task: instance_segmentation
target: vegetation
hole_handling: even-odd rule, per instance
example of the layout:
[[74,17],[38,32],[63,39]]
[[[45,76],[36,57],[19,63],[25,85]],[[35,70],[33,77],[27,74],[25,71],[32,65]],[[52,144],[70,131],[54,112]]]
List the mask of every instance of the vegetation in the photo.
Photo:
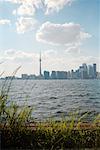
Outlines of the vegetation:
[[1,140],[2,138],[1,144],[2,142],[2,148],[4,148],[11,149],[9,148],[16,149],[25,149],[44,150],[48,149],[49,150],[63,149],[72,148],[80,149],[78,148],[100,148],[100,128],[96,126],[93,127],[93,126],[88,127],[88,128],[84,126],[82,128],[82,123],[78,123],[76,124],[72,121],[73,122],[69,123],[65,121],[55,122],[57,121],[48,121],[44,122],[28,124],[22,124],[22,126],[17,126],[18,123],[13,122],[13,124],[10,124],[2,129],[1,131],[2,135]]
[[55,121],[50,119],[44,122],[36,122],[31,118],[32,108],[27,106],[20,108],[15,103],[11,103],[8,105],[9,101],[8,100],[8,93],[10,89],[11,83],[13,81],[11,81],[6,91],[2,90],[1,89],[0,100],[0,126],[1,148],[4,149],[22,149],[43,150],[55,150],[60,149],[64,150],[68,148],[77,148],[75,149],[84,148],[92,148],[97,149],[95,148],[100,148],[100,115],[97,115],[93,122],[91,123],[84,123],[84,119],[88,113],[84,114],[83,116],[78,119],[76,114],[73,115],[70,120],[66,119],[62,119],[61,121]]

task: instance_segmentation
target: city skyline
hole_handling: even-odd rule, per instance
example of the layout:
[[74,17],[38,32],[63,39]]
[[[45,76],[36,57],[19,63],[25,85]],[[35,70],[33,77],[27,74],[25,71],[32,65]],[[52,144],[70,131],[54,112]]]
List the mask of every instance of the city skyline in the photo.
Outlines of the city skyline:
[[[30,74],[27,72],[22,73],[24,72],[21,73],[23,74],[19,74],[17,73],[21,70],[21,66],[19,66],[14,70],[13,70],[14,71],[9,73],[11,74],[5,75],[4,76],[4,72],[1,72],[2,77],[8,77],[6,76],[10,77],[11,76],[12,78],[12,74],[16,71],[15,70],[17,70],[17,68],[19,68],[18,71],[16,73],[17,76],[19,77],[23,75],[27,75],[25,76],[29,75],[28,76],[34,75],[32,76],[36,75],[34,76],[41,78],[39,79],[43,79],[41,77],[45,76],[44,75],[44,73],[45,71],[50,73],[51,72],[52,74],[52,71],[57,72],[68,72],[66,71],[71,72],[73,70],[74,71],[78,69],[77,66],[75,68],[71,68],[68,70],[64,69],[66,70],[61,70],[53,68],[52,70],[49,70],[42,67],[43,65],[44,67],[43,62],[42,55],[40,51],[38,59],[39,64],[38,62],[38,73],[34,73],[36,72]],[[89,64],[83,63],[80,65],[78,66],[81,67],[83,66],[81,65],[86,65],[88,68],[92,66],[91,65],[89,62]],[[99,73],[100,73],[100,71],[97,70],[99,69],[97,69],[99,65],[100,64],[93,63],[91,64],[96,64],[96,72]],[[68,65],[64,64],[67,69]],[[3,63],[2,61],[1,64]]]
[[0,75],[3,71],[5,76],[9,76],[19,65],[22,68],[17,72],[18,76],[23,73],[34,74],[39,74],[38,66],[40,65],[39,61],[39,57],[40,50],[42,57],[42,69],[49,70],[49,71],[56,70],[65,70],[63,71],[74,69],[78,66],[84,62],[88,64],[92,64],[93,62],[97,64],[97,71],[100,71],[100,53],[99,38],[100,40],[99,33],[99,14],[100,0],[93,0],[89,1],[85,0],[41,0],[0,0],[0,60]]
[[41,53],[40,56],[39,63],[40,61],[39,69],[39,73],[38,75],[34,74],[21,74],[19,78],[16,74],[4,77],[1,77],[0,79],[24,79],[24,80],[31,79],[40,79],[38,80],[43,79],[47,80],[52,79],[100,79],[100,72],[97,72],[97,64],[93,63],[94,64],[88,64],[84,63],[82,64],[78,67],[77,68],[76,70],[73,70],[73,68],[70,70],[63,71],[62,69],[62,71],[58,70],[52,70],[51,72],[47,70],[42,70],[41,65]]

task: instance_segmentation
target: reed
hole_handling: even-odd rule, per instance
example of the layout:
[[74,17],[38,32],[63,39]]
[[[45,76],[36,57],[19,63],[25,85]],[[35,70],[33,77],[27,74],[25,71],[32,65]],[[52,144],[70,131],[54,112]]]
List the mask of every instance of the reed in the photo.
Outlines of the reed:
[[23,106],[23,108],[21,108],[15,103],[10,103],[8,107],[9,100],[8,102],[8,97],[11,84],[13,80],[13,79],[9,82],[7,90],[3,90],[6,88],[4,88],[8,82],[6,80],[0,94],[0,123],[1,143],[1,149],[22,149],[43,150],[55,150],[59,149],[64,150],[70,148],[78,149],[85,148],[91,148],[95,149],[100,148],[100,114],[96,116],[92,122],[90,123],[86,123],[85,124],[84,119],[88,114],[89,116],[88,112],[83,115],[84,116],[78,117],[78,113],[74,113],[73,115],[70,115],[70,120],[63,117],[61,121],[57,121],[53,119],[50,119],[43,122],[36,122],[33,117],[33,119],[31,118],[32,114],[33,108],[27,106]]

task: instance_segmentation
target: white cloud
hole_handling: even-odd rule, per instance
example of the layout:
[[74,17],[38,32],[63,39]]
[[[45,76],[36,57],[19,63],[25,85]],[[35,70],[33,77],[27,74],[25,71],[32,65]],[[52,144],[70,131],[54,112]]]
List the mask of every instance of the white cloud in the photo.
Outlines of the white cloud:
[[[2,60],[6,66],[6,69],[2,69],[5,70],[9,70],[9,67],[12,68],[12,71],[15,70],[16,66],[22,66],[23,69],[27,71],[25,72],[28,73],[29,69],[31,73],[32,65],[34,66],[34,62],[36,62],[37,64],[36,63],[36,68],[39,66],[37,65],[38,63],[37,60],[38,62],[39,55],[37,53],[31,52],[27,52],[19,50],[11,49],[9,49],[7,50],[3,53],[2,54],[2,58],[0,58],[0,60]],[[36,70],[37,72],[37,69]],[[23,71],[22,72],[23,74]]]
[[56,11],[57,12],[61,9],[66,5],[71,5],[71,4],[73,0],[45,0],[46,10],[46,12],[44,13],[49,14],[51,12]]
[[34,5],[35,7],[39,7],[39,6],[42,2],[42,0],[4,0],[4,1],[13,3],[18,4],[25,4]]
[[7,19],[0,19],[0,25],[11,25],[11,21]]
[[64,45],[69,46],[67,45],[71,46],[74,45],[78,45],[83,41],[81,40],[89,38],[92,36],[88,33],[84,32],[85,31],[81,28],[80,24],[69,23],[61,24],[56,24],[48,22],[47,22],[43,24],[42,25],[38,31],[36,35],[37,42],[38,41],[45,42],[47,43],[59,45]]
[[[2,60],[5,60],[14,61],[19,60],[19,62],[23,62],[23,59],[25,63],[28,63],[34,60],[34,57],[39,63],[39,60],[40,54],[35,52],[28,52],[20,50],[12,49],[7,49],[9,50],[0,51],[0,63],[2,58]],[[54,50],[50,50],[46,51],[42,53],[42,59],[46,57],[48,58],[49,56],[51,56],[49,57],[54,56],[55,52]],[[30,60],[28,61],[25,60]]]
[[28,4],[37,8],[41,8],[40,7],[45,10],[45,14],[48,14],[55,11],[57,12],[62,9],[65,5],[71,5],[71,3],[75,0],[4,0],[12,3],[21,4]]
[[20,0],[4,0],[2,1],[14,3],[19,3]]
[[0,66],[1,73],[3,71],[5,71],[5,75],[11,75],[11,74],[15,69],[16,68],[19,66],[21,66],[20,72],[18,72],[19,75],[23,73],[31,74],[34,73],[38,74],[39,70],[38,67],[39,69],[39,54],[35,52],[28,52],[20,50],[10,49],[2,51],[0,53],[0,62],[3,62]]
[[77,54],[76,55],[80,53],[80,47],[78,46],[71,46],[67,48],[66,51],[66,52],[70,54],[75,54],[73,55]]
[[43,53],[44,57],[44,58],[53,57],[51,56],[56,56],[57,55],[57,51],[52,49],[51,50],[47,50]]
[[16,23],[17,33],[25,33],[26,32],[34,29],[37,23],[37,21],[35,19],[31,18],[23,17],[18,18],[18,21]]
[[38,56],[34,54],[36,53],[32,53],[26,52],[19,50],[9,49],[4,52],[4,57],[10,60],[19,60],[21,63],[22,60],[27,61],[25,60],[32,61],[33,57],[36,56],[34,57]]
[[26,4],[22,4],[24,5],[20,5],[17,10],[14,10],[13,13],[15,15],[19,15],[23,16],[28,15],[26,16],[31,16],[35,14],[35,9],[32,5]]

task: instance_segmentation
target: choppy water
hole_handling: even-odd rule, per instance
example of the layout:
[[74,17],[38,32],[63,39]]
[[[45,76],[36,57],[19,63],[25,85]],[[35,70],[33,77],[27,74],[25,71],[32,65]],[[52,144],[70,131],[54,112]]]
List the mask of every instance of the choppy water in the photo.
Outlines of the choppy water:
[[[58,118],[58,119],[63,116],[65,116],[71,111],[77,111],[77,110],[81,113],[88,111],[92,114],[91,115],[98,113],[100,113],[100,80],[25,80],[14,80],[12,83],[9,94],[9,98],[11,101],[15,101],[19,106],[27,105],[29,106],[33,106],[34,109],[33,114],[34,118],[39,119],[44,119],[50,117]],[[4,83],[5,82],[1,80],[0,83],[0,89],[3,85]]]

